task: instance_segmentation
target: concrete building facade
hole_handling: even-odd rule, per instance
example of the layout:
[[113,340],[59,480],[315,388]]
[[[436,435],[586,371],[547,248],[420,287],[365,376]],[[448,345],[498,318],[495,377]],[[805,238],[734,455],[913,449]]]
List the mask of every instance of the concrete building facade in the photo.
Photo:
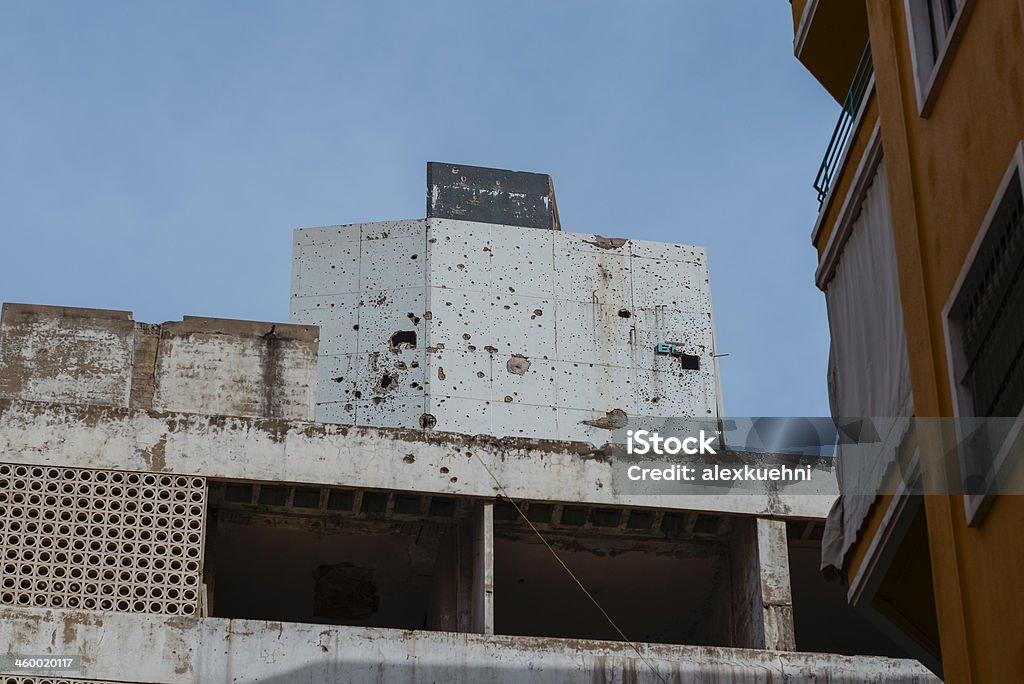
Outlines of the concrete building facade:
[[[430,205],[426,219],[316,228],[295,231],[291,321],[318,326],[321,330],[317,420],[324,422],[411,428],[429,426],[445,431],[602,442],[607,441],[607,429],[633,416],[696,416],[717,418],[721,410],[708,271],[705,249],[494,222],[516,218],[488,216],[488,222],[451,219]],[[485,170],[441,164],[432,178],[447,172],[457,186],[471,187]],[[686,356],[655,354],[657,345],[671,342]],[[495,179],[497,192],[520,194],[521,189]]]
[[[189,318],[160,325],[136,323],[127,312],[5,304],[0,318],[0,674],[5,682],[934,682],[928,670],[901,655],[845,605],[817,573],[823,519],[835,496],[780,496],[779,493],[673,496],[636,493],[619,488],[607,450],[608,422],[632,418],[637,393],[613,378],[669,373],[656,396],[680,412],[719,416],[708,288],[703,251],[560,232],[550,179],[521,179],[495,170],[468,173],[467,186],[441,184],[428,212],[489,219],[458,223],[450,215],[339,232],[335,228],[298,232],[294,318],[303,324]],[[609,277],[608,296],[580,302],[529,287],[560,271],[538,266],[529,278],[497,276],[493,259],[454,261],[504,240],[509,254],[541,241],[554,259],[556,238],[585,252],[567,260],[590,264],[601,279],[613,261],[623,268]],[[603,351],[567,336],[578,357],[561,352],[559,336],[537,320],[554,317],[561,302],[615,348]],[[671,263],[658,273],[695,278],[693,293],[636,294],[646,259]],[[374,276],[385,289],[364,288],[362,276],[386,265],[399,274],[396,254],[426,264],[421,285],[395,288],[387,269]],[[326,272],[359,249],[357,291],[323,292]],[[25,672],[9,659],[16,656],[77,656],[75,671]],[[469,277],[486,279],[488,288],[427,286],[432,269],[451,286],[461,262]],[[437,303],[461,291],[462,306],[490,305],[490,314],[467,320]],[[560,393],[556,362],[579,364],[573,391]],[[512,188],[489,204],[473,179]],[[648,314],[662,309],[664,326],[643,330]],[[455,253],[441,257],[427,245],[457,243]],[[675,341],[684,349],[659,357],[656,345]],[[520,406],[520,414],[491,412],[486,406]],[[348,389],[354,414],[336,404]],[[350,310],[314,316],[346,300]],[[461,416],[470,399],[477,413],[471,422]],[[386,303],[367,306],[368,294],[380,292]],[[554,420],[531,420],[535,410],[554,413]],[[575,276],[581,291],[599,282]]]

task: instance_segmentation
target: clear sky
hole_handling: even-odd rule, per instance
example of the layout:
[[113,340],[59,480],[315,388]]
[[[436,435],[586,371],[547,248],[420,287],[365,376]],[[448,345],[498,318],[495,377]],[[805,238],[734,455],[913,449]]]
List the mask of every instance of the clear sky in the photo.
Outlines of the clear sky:
[[0,300],[130,310],[138,321],[159,322],[189,315],[287,321],[292,228],[417,217],[425,214],[425,164],[432,160],[551,173],[564,230],[702,245],[709,251],[717,333],[727,415],[826,415],[827,322],[822,294],[812,285],[816,259],[809,238],[818,207],[811,185],[839,108],[793,58],[790,4],[784,0],[485,1],[161,2],[5,2],[0,36]]

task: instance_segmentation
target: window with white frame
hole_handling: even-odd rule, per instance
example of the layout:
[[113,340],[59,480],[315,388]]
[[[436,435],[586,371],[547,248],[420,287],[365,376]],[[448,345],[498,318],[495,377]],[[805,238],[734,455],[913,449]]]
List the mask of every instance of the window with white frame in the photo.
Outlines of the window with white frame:
[[906,0],[907,19],[915,78],[916,82],[919,108],[924,113],[930,103],[931,92],[942,74],[944,58],[962,20],[970,0]]
[[[980,524],[986,505],[997,492],[1011,462],[1024,440],[1024,145],[1023,141],[1017,149],[964,264],[944,311],[951,387],[961,442],[969,447],[961,453],[961,469],[965,484],[965,508],[970,525]],[[985,421],[964,420],[971,418],[1003,419]],[[972,441],[981,445],[971,451]]]

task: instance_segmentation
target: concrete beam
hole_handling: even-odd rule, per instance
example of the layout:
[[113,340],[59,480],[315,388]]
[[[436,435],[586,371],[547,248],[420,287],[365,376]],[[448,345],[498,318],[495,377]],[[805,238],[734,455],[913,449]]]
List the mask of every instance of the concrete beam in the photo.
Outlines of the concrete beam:
[[81,654],[81,679],[144,683],[183,684],[234,682],[333,684],[340,681],[357,684],[385,681],[398,684],[454,683],[537,684],[572,681],[658,683],[667,681],[704,684],[825,681],[835,684],[929,684],[940,681],[916,661],[838,655],[653,644],[637,644],[642,657],[628,644],[617,642],[465,634],[257,621],[35,609],[0,608],[0,639],[10,653],[42,655]]
[[[121,408],[0,400],[0,454],[10,463],[161,472],[216,478],[396,490],[493,499],[499,492],[520,500],[759,515],[763,517],[824,518],[836,495],[780,495],[776,493],[673,495],[618,491],[611,458],[603,451],[585,443],[491,437],[388,428],[351,427],[286,420],[159,412]],[[505,492],[500,492],[495,478],[504,486]]]

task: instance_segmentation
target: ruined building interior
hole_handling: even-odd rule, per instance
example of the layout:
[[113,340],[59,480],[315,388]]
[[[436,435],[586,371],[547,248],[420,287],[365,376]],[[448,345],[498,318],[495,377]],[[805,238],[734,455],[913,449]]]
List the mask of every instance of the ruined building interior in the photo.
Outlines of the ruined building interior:
[[[494,681],[769,681],[773,675],[841,682],[936,681],[845,603],[845,588],[820,577],[818,544],[832,496],[647,496],[616,490],[603,444],[634,416],[723,417],[707,261],[703,248],[562,231],[549,176],[436,163],[428,166],[427,215],[423,219],[296,230],[289,324],[188,317],[159,325],[136,322],[128,312],[5,303],[0,329],[0,634],[8,654],[81,654],[80,671],[60,674],[60,681],[177,682]],[[7,682],[58,681],[7,669]],[[684,346],[683,357],[654,354],[665,342]]]

